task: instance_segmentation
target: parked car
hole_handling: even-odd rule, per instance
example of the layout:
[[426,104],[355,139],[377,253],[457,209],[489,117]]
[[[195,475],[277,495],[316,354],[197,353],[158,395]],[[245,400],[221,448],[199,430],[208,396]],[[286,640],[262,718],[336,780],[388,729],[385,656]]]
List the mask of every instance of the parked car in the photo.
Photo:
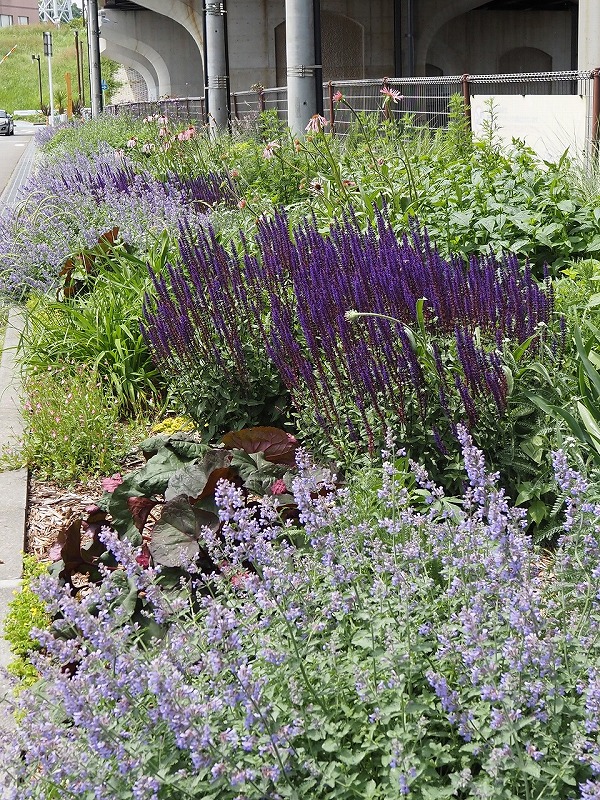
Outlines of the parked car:
[[6,110],[0,109],[0,134],[3,134],[7,136],[14,135],[14,123],[13,118]]

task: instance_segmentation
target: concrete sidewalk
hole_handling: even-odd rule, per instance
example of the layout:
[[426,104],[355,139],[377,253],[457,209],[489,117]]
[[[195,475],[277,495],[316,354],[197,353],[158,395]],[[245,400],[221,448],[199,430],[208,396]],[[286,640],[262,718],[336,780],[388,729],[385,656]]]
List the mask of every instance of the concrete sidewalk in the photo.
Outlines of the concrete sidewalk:
[[[20,585],[22,573],[22,555],[25,544],[25,529],[28,477],[26,468],[14,471],[0,472],[0,636],[0,669],[6,667],[11,658],[9,646],[2,636],[2,628],[8,605]],[[20,409],[20,389],[15,362],[15,355],[23,322],[21,314],[18,310],[10,310],[0,365],[0,450],[7,446],[17,445],[21,436],[23,427]],[[0,670],[0,731],[11,723],[12,718],[8,708],[2,701],[9,689],[7,680]]]
[[[8,643],[2,636],[3,624],[9,604],[21,584],[22,570],[22,556],[25,544],[25,527],[27,500],[28,474],[26,468],[14,471],[0,472],[0,735],[15,724],[6,698],[10,692],[10,686],[3,670],[12,659]],[[17,309],[10,309],[0,361],[0,451],[9,446],[18,445],[23,428],[20,406],[20,386],[15,360],[16,352],[23,323],[21,312]],[[31,172],[35,154],[35,143],[30,140],[0,197],[0,207],[13,206],[17,203],[19,189]]]

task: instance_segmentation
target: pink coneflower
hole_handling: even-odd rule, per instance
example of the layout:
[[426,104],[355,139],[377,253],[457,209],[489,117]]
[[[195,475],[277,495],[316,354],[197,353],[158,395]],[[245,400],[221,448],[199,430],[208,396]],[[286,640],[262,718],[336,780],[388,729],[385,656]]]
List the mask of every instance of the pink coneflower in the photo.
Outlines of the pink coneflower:
[[399,101],[403,100],[403,96],[396,90],[392,89],[388,86],[384,86],[384,87],[380,89],[380,94],[384,95],[384,100],[387,100],[388,102],[392,101],[397,104]]
[[158,135],[163,138],[167,136],[168,133],[166,128],[165,127],[161,127],[159,130]]
[[307,132],[318,133],[322,131],[325,126],[329,125],[329,121],[319,114],[314,114],[310,119],[305,129]]
[[280,148],[280,143],[276,141],[272,141],[267,143],[263,151],[263,158],[268,159],[272,158],[275,150]]
[[152,143],[144,143],[141,148],[141,152],[148,154],[154,150],[155,145]]
[[137,139],[134,137],[127,141],[126,146],[129,148],[135,148],[137,144]]
[[340,90],[338,90],[333,94],[332,98],[333,102],[339,102],[343,100],[344,96]]
[[165,115],[161,116],[156,116],[156,120],[159,125],[164,126],[168,125],[168,117]]
[[247,205],[247,201],[243,198],[238,201],[237,205],[239,209],[244,209]]

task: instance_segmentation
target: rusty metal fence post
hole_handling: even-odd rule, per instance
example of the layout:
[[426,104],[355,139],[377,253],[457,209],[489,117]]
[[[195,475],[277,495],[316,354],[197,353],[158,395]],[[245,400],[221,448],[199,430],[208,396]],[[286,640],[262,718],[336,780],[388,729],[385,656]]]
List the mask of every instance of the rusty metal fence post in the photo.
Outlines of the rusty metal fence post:
[[470,94],[470,89],[469,74],[463,74],[461,79],[465,118],[466,118],[469,130],[472,130],[471,105]]

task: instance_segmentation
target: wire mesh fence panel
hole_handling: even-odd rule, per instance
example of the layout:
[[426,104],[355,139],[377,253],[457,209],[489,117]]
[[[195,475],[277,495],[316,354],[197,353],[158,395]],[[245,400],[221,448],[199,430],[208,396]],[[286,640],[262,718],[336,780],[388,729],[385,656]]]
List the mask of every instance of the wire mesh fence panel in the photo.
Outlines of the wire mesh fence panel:
[[116,115],[127,113],[138,119],[158,114],[166,116],[174,122],[204,124],[205,118],[204,99],[199,97],[191,98],[176,98],[157,101],[148,101],[110,105],[105,107],[105,113]]
[[447,127],[450,115],[450,99],[452,95],[462,91],[461,78],[449,77],[444,79],[386,79],[342,82],[338,81],[332,84],[333,96],[337,92],[341,93],[344,101],[335,103],[335,132],[341,135],[346,135],[352,126],[360,124],[360,114],[378,114],[381,119],[391,118],[399,122],[410,120],[414,126],[434,128]]

